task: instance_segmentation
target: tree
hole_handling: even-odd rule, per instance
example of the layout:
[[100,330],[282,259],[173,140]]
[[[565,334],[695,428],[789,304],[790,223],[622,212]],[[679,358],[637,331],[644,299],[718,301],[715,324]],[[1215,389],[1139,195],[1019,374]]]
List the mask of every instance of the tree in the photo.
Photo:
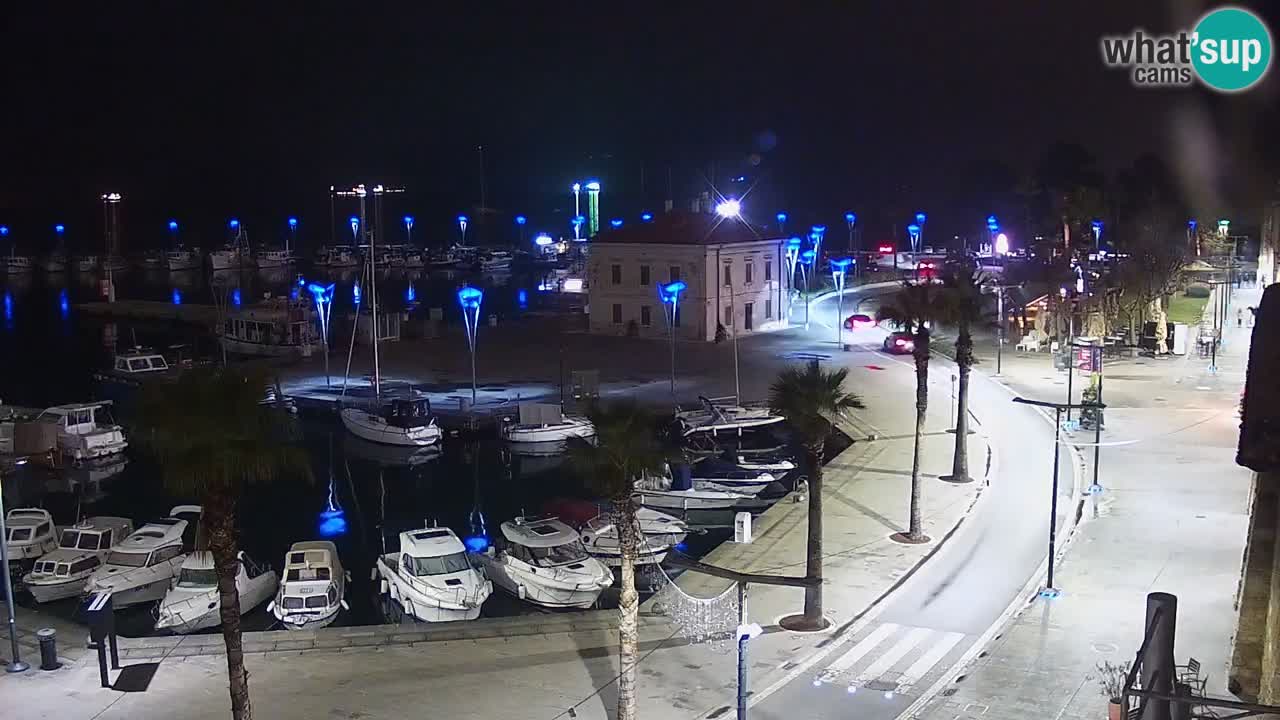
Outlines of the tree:
[[1152,304],[1177,290],[1187,258],[1185,240],[1177,234],[1182,231],[1168,231],[1169,223],[1157,218],[1150,218],[1136,226],[1136,234],[1126,239],[1123,250],[1125,256],[1110,273],[1105,284],[1117,288],[1113,301],[1116,313],[1128,323],[1130,341],[1135,344],[1138,338],[1138,323],[1145,319]]
[[793,367],[782,370],[769,389],[769,405],[773,413],[784,416],[804,451],[804,464],[808,477],[808,533],[806,551],[806,577],[819,582],[806,589],[803,615],[783,619],[789,629],[820,629],[824,627],[821,578],[823,553],[822,519],[823,469],[825,445],[834,427],[834,421],[852,410],[864,407],[860,399],[844,387],[849,372],[845,367],[829,372],[823,371],[815,360],[803,368]]
[[928,402],[928,367],[930,352],[930,327],[936,319],[937,310],[939,306],[939,289],[933,283],[915,284],[904,282],[903,287],[877,313],[878,321],[887,321],[913,336],[914,346],[912,354],[916,370],[916,421],[911,480],[911,490],[908,532],[900,538],[913,543],[927,542],[928,538],[923,534],[920,507],[921,488],[919,475],[920,463],[920,447]]
[[595,444],[576,438],[568,446],[568,462],[585,478],[594,493],[611,501],[613,525],[618,533],[621,556],[621,593],[619,605],[619,664],[617,720],[634,720],[637,715],[636,670],[639,658],[638,637],[639,596],[636,588],[635,575],[639,545],[638,523],[632,498],[635,482],[648,474],[661,472],[668,455],[665,444],[659,440],[658,424],[654,416],[631,401],[593,406],[587,413],[596,430]]
[[952,473],[944,479],[954,482],[963,483],[972,480],[968,471],[967,441],[968,429],[968,392],[970,372],[974,361],[971,331],[973,325],[982,320],[984,276],[970,261],[947,266],[942,276],[943,288],[936,312],[939,321],[956,327],[955,360],[958,368],[957,411]]
[[265,375],[229,369],[197,369],[185,372],[173,383],[156,385],[148,389],[140,400],[135,440],[155,457],[163,471],[165,487],[176,496],[198,497],[203,507],[201,528],[213,555],[218,584],[222,633],[226,649],[233,719],[250,720],[252,716],[241,635],[239,598],[235,583],[239,568],[236,516],[237,501],[246,487],[295,475],[310,480],[310,468],[304,451],[289,444],[288,420],[279,409],[261,404],[268,383]]

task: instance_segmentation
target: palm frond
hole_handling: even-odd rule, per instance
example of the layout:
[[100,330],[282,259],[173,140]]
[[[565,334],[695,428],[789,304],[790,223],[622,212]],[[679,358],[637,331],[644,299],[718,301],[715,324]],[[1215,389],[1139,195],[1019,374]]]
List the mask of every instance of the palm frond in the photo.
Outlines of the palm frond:
[[829,434],[835,421],[849,412],[864,407],[860,398],[844,388],[848,373],[847,367],[825,372],[814,363],[803,366],[784,368],[771,385],[769,393],[769,405],[772,411],[787,418],[788,422],[805,444],[813,445],[824,441]]
[[616,500],[629,498],[635,481],[647,473],[654,474],[661,472],[664,465],[675,453],[662,439],[657,417],[630,400],[608,404],[595,404],[586,412],[597,432],[593,443],[575,438],[568,443],[567,460],[569,466],[585,478],[589,489],[601,496]]

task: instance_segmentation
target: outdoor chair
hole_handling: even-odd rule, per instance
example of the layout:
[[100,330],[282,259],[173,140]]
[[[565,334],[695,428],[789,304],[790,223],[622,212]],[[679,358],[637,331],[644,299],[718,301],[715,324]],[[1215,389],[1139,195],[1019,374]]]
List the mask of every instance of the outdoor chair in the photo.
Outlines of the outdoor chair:
[[1207,682],[1207,677],[1200,677],[1202,667],[1200,662],[1195,658],[1190,658],[1185,666],[1176,666],[1175,671],[1177,675],[1178,682],[1185,684],[1197,695],[1202,696],[1205,694],[1205,686]]
[[1039,352],[1041,348],[1042,340],[1037,330],[1032,330],[1024,335],[1020,342],[1015,345],[1015,350],[1023,352]]

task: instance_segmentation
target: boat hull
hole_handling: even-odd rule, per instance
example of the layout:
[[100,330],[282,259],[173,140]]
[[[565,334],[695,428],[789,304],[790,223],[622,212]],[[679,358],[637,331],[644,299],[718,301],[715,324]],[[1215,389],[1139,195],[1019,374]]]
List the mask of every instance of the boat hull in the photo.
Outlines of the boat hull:
[[439,442],[442,434],[439,428],[434,424],[412,428],[402,428],[389,425],[378,416],[357,408],[345,408],[340,413],[343,424],[353,435],[368,441],[388,445],[425,447]]
[[46,603],[80,596],[84,591],[87,574],[67,579],[57,582],[50,583],[42,582],[25,582],[25,588],[38,603]]
[[634,496],[640,504],[649,507],[682,510],[704,510],[731,509],[740,503],[752,498],[746,495],[737,495],[723,496],[719,494],[697,493],[686,493],[678,491],[639,491]]
[[461,603],[448,601],[428,595],[402,581],[396,573],[383,559],[379,558],[375,567],[383,583],[382,593],[389,600],[398,604],[406,614],[420,621],[430,623],[474,620],[479,617],[482,605],[492,592],[491,583],[476,595],[476,603]]
[[[169,576],[152,580],[136,585],[130,585],[120,589],[112,589],[112,601],[115,608],[119,609],[135,605],[159,601],[163,598],[173,577]],[[93,592],[92,588],[86,587],[86,591]]]
[[278,607],[272,611],[273,616],[287,629],[292,631],[311,630],[327,627],[335,621],[341,610],[341,606],[335,606],[317,614],[293,613],[283,614]]
[[564,423],[555,425],[541,426],[531,426],[511,425],[503,428],[502,433],[504,439],[511,443],[563,443],[571,438],[579,438],[586,439],[595,437],[595,428],[589,423]]
[[249,341],[225,335],[221,335],[220,340],[227,353],[264,357],[281,357],[294,358],[309,357],[317,347],[310,344],[275,344]]

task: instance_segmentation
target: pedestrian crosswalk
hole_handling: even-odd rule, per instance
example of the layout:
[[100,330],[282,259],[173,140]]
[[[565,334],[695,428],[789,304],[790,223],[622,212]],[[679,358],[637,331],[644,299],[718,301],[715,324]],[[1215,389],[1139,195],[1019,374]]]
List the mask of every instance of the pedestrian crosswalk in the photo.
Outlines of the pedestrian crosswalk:
[[836,655],[818,675],[815,684],[846,684],[850,692],[865,688],[891,693],[907,693],[931,676],[941,672],[954,663],[973,639],[963,633],[900,625],[892,623],[877,623],[863,628],[847,643],[848,649]]

